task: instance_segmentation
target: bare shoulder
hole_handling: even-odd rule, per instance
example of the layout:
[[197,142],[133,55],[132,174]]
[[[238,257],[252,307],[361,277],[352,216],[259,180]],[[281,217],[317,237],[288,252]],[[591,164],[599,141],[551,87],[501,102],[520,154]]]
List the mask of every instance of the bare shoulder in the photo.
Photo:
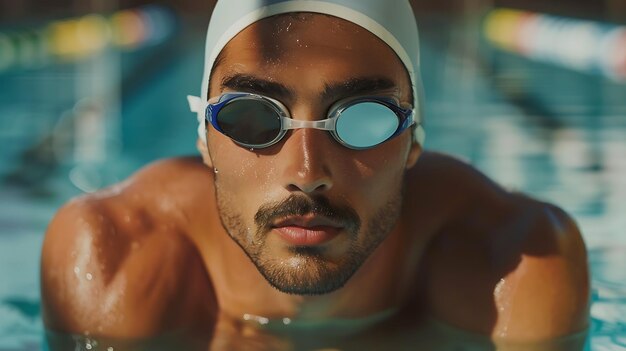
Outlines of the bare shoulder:
[[408,171],[406,176],[405,203],[406,217],[423,230],[427,222],[426,227],[433,228],[429,232],[440,230],[443,226],[449,226],[451,219],[458,217],[469,207],[474,207],[477,200],[483,203],[489,203],[494,210],[501,208],[497,204],[505,202],[508,196],[508,192],[471,165],[464,161],[450,155],[434,152],[424,152],[414,167]]
[[436,187],[437,192],[446,189],[448,192],[459,191],[463,191],[463,195],[470,195],[478,193],[484,196],[486,195],[495,196],[504,194],[505,190],[487,177],[481,172],[467,162],[454,156],[442,153],[428,151],[423,153],[414,167],[409,172],[408,177],[411,184],[417,185],[429,182],[428,188]]
[[441,192],[448,198],[459,197],[457,208],[434,238],[424,260],[427,282],[428,305],[435,317],[458,327],[491,336],[498,340],[538,340],[552,338],[578,332],[586,327],[588,316],[589,281],[585,246],[579,229],[572,217],[556,206],[501,188],[479,172],[463,162],[437,155],[432,155],[426,160],[431,172],[447,173],[436,178]]
[[45,325],[55,331],[117,337],[144,337],[175,329],[190,327],[194,324],[207,322],[212,312],[210,282],[194,243],[185,235],[191,217],[189,200],[180,195],[191,191],[191,186],[206,177],[197,161],[190,159],[172,159],[149,165],[125,181],[102,191],[73,199],[61,208],[50,223],[44,241],[41,265],[42,299]]
[[498,312],[492,335],[496,340],[534,340],[564,336],[583,331],[588,326],[589,310],[590,288],[586,248],[579,228],[571,216],[555,205],[535,200],[516,194],[511,194],[515,209],[510,220],[511,232],[515,233],[515,228],[520,228],[519,232],[512,236],[510,241],[493,239],[493,257],[505,259],[507,255],[517,256],[517,264],[512,264],[495,286],[494,299]]

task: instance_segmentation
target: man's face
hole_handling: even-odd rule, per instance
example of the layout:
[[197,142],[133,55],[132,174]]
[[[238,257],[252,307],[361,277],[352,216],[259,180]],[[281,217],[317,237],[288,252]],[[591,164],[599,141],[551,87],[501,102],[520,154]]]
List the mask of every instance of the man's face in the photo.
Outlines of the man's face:
[[[311,129],[291,130],[282,141],[268,148],[253,150],[241,147],[211,127],[208,132],[208,149],[203,152],[206,163],[216,169],[215,186],[220,215],[224,228],[246,253],[271,285],[284,292],[309,295],[327,293],[342,287],[390,232],[398,219],[402,201],[401,193],[405,169],[414,164],[420,151],[418,146],[412,144],[410,130],[395,138],[372,149],[352,150],[341,145],[326,131]],[[212,75],[210,89],[211,99],[226,92],[239,91],[256,93],[279,100],[288,108],[292,118],[303,120],[326,119],[329,107],[339,100],[353,96],[369,95],[390,97],[405,105],[410,104],[412,93],[408,76],[400,60],[386,44],[369,32],[349,22],[329,16],[308,14],[290,14],[262,20],[245,29],[228,44]]]

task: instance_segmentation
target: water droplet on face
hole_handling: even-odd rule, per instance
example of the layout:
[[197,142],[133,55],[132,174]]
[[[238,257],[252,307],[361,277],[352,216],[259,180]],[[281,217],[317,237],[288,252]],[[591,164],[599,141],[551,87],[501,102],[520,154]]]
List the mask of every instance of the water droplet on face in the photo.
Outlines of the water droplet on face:
[[75,274],[79,274],[80,272],[80,268],[78,267],[74,267],[74,272]]
[[269,318],[254,315],[245,313],[242,318],[246,321],[252,321],[257,323],[261,325],[265,325],[269,323],[270,322]]
[[254,150],[254,148],[250,148],[250,151],[253,152]]
[[85,276],[87,280],[91,281],[93,278],[92,274],[90,273],[86,273],[86,276]]
[[114,351],[114,348],[113,347],[109,347],[108,346],[107,351]]
[[98,346],[98,342],[95,340],[90,339],[86,339],[85,343],[85,347],[88,351],[89,350],[96,348]]
[[283,324],[287,325],[291,323],[291,322],[290,318],[283,318]]
[[219,170],[216,168],[214,168],[214,173],[217,174],[219,173]]

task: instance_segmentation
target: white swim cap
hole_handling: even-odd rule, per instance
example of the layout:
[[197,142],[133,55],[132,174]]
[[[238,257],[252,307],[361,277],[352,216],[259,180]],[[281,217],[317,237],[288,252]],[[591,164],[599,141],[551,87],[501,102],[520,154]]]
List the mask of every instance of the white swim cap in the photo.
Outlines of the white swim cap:
[[203,106],[208,97],[209,81],[214,63],[222,50],[235,36],[251,24],[268,17],[287,13],[304,12],[326,14],[346,20],[362,27],[377,36],[391,47],[403,63],[407,70],[412,83],[414,98],[414,116],[417,126],[414,132],[415,141],[423,146],[425,135],[422,125],[422,87],[419,72],[419,41],[416,21],[409,0],[261,0],[219,0],[211,17],[207,33],[204,71],[200,98],[189,97],[190,108],[198,114],[198,133],[201,139],[206,141],[204,122],[205,118]]

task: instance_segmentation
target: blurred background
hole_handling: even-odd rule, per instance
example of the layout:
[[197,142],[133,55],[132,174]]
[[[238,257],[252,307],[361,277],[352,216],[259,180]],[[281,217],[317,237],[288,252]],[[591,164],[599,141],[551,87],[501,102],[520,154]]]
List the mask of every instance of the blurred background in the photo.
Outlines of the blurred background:
[[[626,0],[549,1],[493,0],[441,0],[436,1],[412,1],[421,33],[423,75],[426,99],[427,148],[453,154],[471,163],[506,187],[555,203],[572,213],[582,228],[589,250],[593,277],[592,323],[588,349],[626,351]],[[27,0],[0,0],[0,350],[37,350],[43,347],[38,277],[39,256],[45,227],[57,208],[73,196],[94,191],[123,179],[148,162],[161,158],[195,153],[195,116],[188,111],[185,95],[199,93],[203,62],[204,35],[214,1],[67,0],[41,1]]]

